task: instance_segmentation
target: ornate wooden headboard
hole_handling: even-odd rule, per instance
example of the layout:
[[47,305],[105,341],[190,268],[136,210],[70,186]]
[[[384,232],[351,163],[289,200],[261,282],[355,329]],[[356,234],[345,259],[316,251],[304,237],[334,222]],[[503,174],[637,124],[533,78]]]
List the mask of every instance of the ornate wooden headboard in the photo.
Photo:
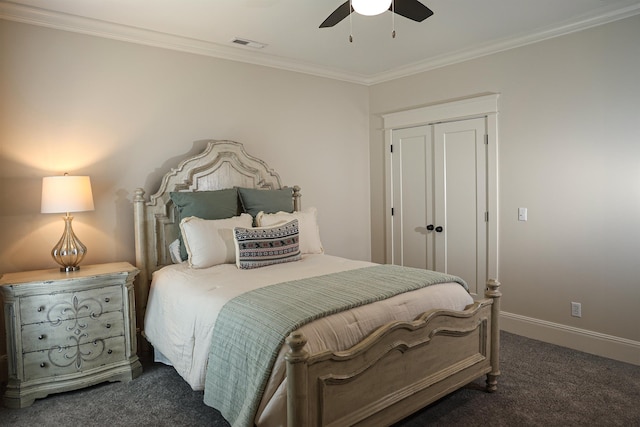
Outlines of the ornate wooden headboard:
[[[163,177],[159,190],[146,201],[145,192],[142,188],[135,189],[134,206],[134,220],[136,265],[140,270],[136,287],[136,300],[138,316],[138,327],[142,326],[150,282],[153,272],[171,262],[168,246],[178,237],[179,225],[177,211],[170,197],[170,192],[183,191],[210,191],[238,187],[268,189],[283,189],[279,175],[263,161],[248,154],[241,143],[230,141],[212,141],[207,142],[206,148],[199,154],[184,160],[177,167],[172,169]],[[294,210],[300,210],[300,188],[294,185],[293,190]]]

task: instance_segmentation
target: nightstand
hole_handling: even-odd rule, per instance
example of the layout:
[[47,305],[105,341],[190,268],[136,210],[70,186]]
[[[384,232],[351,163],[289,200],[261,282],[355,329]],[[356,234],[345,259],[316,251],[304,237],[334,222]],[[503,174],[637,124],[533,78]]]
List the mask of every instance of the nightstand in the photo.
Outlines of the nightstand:
[[134,290],[133,281],[139,270],[128,263],[112,263],[106,264],[81,266],[80,270],[67,273],[55,269],[3,274],[0,278],[0,291],[3,295],[7,341],[8,365],[8,381],[3,401],[6,407],[19,408],[31,405],[35,399],[54,393],[78,389],[106,381],[129,381],[142,374],[142,366],[137,356]]

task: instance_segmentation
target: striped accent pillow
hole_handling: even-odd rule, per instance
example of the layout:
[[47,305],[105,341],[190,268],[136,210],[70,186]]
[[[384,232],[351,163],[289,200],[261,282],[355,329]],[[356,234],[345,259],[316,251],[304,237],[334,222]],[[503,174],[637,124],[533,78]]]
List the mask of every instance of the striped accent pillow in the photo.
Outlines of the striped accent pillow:
[[242,227],[234,227],[234,240],[236,251],[236,264],[238,268],[243,269],[257,268],[270,265],[295,261],[302,259],[299,247],[299,232],[298,219],[294,220],[269,227],[246,228]]

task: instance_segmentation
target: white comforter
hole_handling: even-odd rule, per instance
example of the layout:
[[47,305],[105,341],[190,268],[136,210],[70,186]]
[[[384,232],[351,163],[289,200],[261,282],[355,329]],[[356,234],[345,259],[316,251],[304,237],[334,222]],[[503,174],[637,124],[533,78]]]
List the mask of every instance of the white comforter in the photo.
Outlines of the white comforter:
[[[154,348],[157,361],[172,365],[194,390],[202,390],[204,385],[211,335],[219,311],[228,300],[250,290],[276,283],[370,266],[374,264],[325,255],[304,255],[301,261],[248,270],[240,270],[233,264],[225,264],[206,269],[192,269],[185,263],[165,267],[154,273],[145,316],[145,335]],[[307,350],[313,352],[329,349],[344,350],[356,344],[379,326],[396,320],[412,320],[422,312],[435,308],[462,310],[474,300],[457,282],[435,285],[314,321],[301,329],[308,339]],[[286,348],[282,348],[256,417],[256,424],[260,426],[281,425],[286,405],[286,391],[285,368],[282,362]]]

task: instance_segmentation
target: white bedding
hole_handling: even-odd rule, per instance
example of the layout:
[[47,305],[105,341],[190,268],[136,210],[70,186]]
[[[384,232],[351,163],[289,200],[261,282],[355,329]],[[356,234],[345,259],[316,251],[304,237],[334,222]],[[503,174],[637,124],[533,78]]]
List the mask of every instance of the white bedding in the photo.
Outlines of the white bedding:
[[[225,264],[205,269],[192,269],[185,263],[168,266],[155,272],[150,290],[145,319],[145,336],[153,346],[158,361],[172,365],[194,390],[203,390],[211,336],[218,312],[227,301],[244,292],[271,284],[375,265],[367,262],[357,261],[321,254],[303,255],[300,261],[249,270],[240,270],[233,264]],[[445,283],[425,288],[314,321],[301,329],[308,339],[307,350],[311,352],[321,351],[326,349],[343,350],[351,347],[381,325],[398,320],[412,320],[422,312],[435,308],[462,310],[474,300],[458,283]],[[282,361],[286,348],[282,348],[256,417],[256,425],[281,425],[286,403],[285,367]]]

